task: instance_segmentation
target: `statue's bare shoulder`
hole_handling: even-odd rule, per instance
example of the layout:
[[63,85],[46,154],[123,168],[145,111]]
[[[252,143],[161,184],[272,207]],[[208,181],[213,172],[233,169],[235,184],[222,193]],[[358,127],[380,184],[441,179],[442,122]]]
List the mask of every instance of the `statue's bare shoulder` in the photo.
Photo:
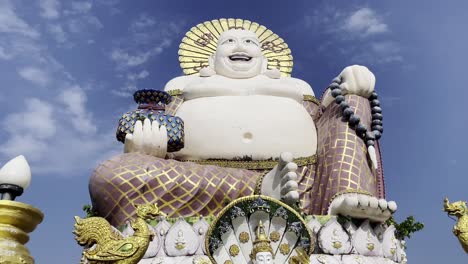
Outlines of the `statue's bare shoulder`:
[[164,90],[166,91],[179,90],[183,91],[184,89],[187,85],[195,83],[201,81],[201,77],[197,75],[184,75],[186,76],[181,76],[171,79],[165,86]]
[[292,77],[290,78],[286,78],[284,79],[288,79],[295,87],[301,91],[303,95],[308,95],[315,96],[314,92],[310,84],[309,84],[303,80],[296,78],[292,78]]

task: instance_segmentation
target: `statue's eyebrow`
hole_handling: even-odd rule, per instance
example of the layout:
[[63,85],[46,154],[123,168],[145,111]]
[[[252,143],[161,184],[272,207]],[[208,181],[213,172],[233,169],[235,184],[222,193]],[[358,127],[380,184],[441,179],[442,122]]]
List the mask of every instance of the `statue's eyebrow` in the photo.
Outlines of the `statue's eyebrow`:
[[247,40],[252,40],[258,47],[260,44],[260,43],[258,39],[254,37],[245,37],[241,39],[244,40],[242,41],[249,39]]
[[220,38],[218,41],[218,43],[222,44],[229,39],[235,39],[235,38],[228,36],[227,36]]

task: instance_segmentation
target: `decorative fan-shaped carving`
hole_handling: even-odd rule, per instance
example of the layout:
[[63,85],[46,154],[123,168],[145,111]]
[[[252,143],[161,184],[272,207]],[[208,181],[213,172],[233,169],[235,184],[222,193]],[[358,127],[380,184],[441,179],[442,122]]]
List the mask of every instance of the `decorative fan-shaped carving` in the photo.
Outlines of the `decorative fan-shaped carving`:
[[239,198],[230,203],[217,217],[211,225],[206,237],[206,246],[208,255],[214,263],[250,263],[253,252],[252,242],[256,240],[258,235],[256,231],[261,222],[261,225],[269,244],[269,248],[273,251],[275,263],[288,263],[291,258],[299,258],[300,254],[304,253],[310,255],[314,247],[314,237],[308,228],[306,223],[299,213],[287,205],[270,197],[258,195]]
[[257,23],[241,19],[235,19],[231,18],[227,19],[222,18],[201,23],[190,29],[186,34],[179,47],[179,57],[180,65],[186,75],[197,74],[201,68],[208,66],[208,60],[211,55],[215,53],[217,45],[218,39],[222,32],[232,29],[242,29],[249,30],[255,33],[259,39],[262,48],[262,52],[268,61],[268,69],[278,68],[283,76],[290,76],[293,68],[293,57],[289,48],[282,38],[264,26]]

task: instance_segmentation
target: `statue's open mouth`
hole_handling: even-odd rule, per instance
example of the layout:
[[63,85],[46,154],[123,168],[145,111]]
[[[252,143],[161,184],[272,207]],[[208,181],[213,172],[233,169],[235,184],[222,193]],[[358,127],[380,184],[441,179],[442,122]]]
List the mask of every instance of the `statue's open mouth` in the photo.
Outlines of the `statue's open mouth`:
[[229,59],[232,61],[243,61],[247,62],[251,60],[253,58],[251,57],[246,55],[240,54],[235,54],[230,56],[229,55]]

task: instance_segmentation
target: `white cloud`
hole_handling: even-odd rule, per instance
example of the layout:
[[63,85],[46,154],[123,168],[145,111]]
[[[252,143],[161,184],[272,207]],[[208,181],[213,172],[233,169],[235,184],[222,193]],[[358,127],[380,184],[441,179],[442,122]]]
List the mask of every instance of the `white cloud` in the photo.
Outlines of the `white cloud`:
[[52,35],[57,42],[62,44],[68,41],[67,40],[66,32],[65,32],[60,24],[52,24],[48,26],[48,30]]
[[92,14],[93,3],[89,1],[75,1],[66,6],[69,9],[64,9],[61,21],[57,20],[47,25],[47,30],[58,44],[63,44],[62,47],[70,47],[74,46],[76,38],[80,38],[82,40],[90,39],[95,31],[103,28],[103,25],[99,19]]
[[39,4],[41,9],[41,15],[43,18],[50,19],[57,19],[60,15],[59,8],[60,10],[60,3],[56,0],[40,0]]
[[[122,87],[112,90],[113,95],[128,97],[137,89],[138,81],[148,77],[150,73],[145,70],[138,72],[133,71],[136,68],[140,68],[152,59],[160,54],[173,43],[174,39],[179,37],[179,34],[183,28],[184,22],[172,22],[160,21],[155,18],[142,13],[138,18],[130,23],[128,30],[120,39],[114,41],[115,45],[111,50],[108,57],[115,63],[115,67],[118,72],[117,78],[124,78]],[[124,72],[131,70],[133,72]]]
[[131,54],[127,51],[120,49],[113,49],[109,57],[116,63],[118,68],[122,69],[123,68],[128,68],[141,65],[148,61],[152,57],[161,53],[166,48],[171,44],[171,39],[163,39],[159,46],[153,48],[147,51],[143,52],[136,52],[133,54]]
[[141,53],[137,53],[133,55],[131,55],[127,52],[120,49],[114,49],[111,54],[111,59],[115,62],[121,67],[131,67],[140,65],[144,63],[149,59],[151,55],[151,51]]
[[98,30],[103,28],[103,26],[99,19],[97,17],[90,15],[86,15],[74,18],[70,18],[67,22],[68,30],[72,33],[85,33],[90,30]]
[[151,27],[155,25],[156,24],[156,20],[152,17],[145,14],[141,14],[138,19],[132,22],[130,26],[130,29],[136,31],[143,30],[149,27]]
[[144,79],[148,77],[149,76],[149,72],[146,70],[144,70],[138,73],[131,73],[127,75],[127,79],[130,80],[134,81],[135,80]]
[[49,79],[48,73],[41,69],[34,67],[26,67],[19,70],[18,73],[22,78],[29,81],[41,86],[45,86],[46,85],[50,82],[50,77]]
[[11,59],[13,56],[14,55],[10,54],[6,51],[4,47],[0,46],[0,59],[7,60]]
[[2,124],[6,131],[12,134],[21,134],[33,139],[45,139],[54,136],[56,132],[56,121],[53,116],[54,112],[52,105],[46,102],[36,98],[30,98],[25,100],[25,109],[21,112],[9,114],[3,121]]
[[96,122],[91,118],[92,114],[86,107],[86,94],[76,86],[65,90],[59,99],[60,104],[56,104],[35,98],[26,99],[23,107],[19,107],[17,112],[8,114],[1,123],[7,135],[0,145],[0,154],[7,159],[22,154],[28,159],[34,173],[50,174],[54,173],[65,176],[85,170],[89,170],[104,159],[122,152],[122,145],[115,140],[114,128],[103,132],[97,131],[94,125],[88,127],[80,121],[86,120],[90,125]]
[[73,11],[79,13],[86,13],[90,11],[92,7],[92,3],[91,2],[81,1],[82,2],[74,1],[76,2],[72,2],[71,6]]
[[388,27],[378,16],[372,9],[368,8],[362,8],[349,15],[345,20],[343,28],[346,31],[352,34],[360,34],[364,36],[381,33],[384,33],[388,31]]
[[349,49],[343,48],[344,55],[345,54],[351,55],[352,63],[377,65],[381,64],[398,63],[405,61],[401,55],[399,46],[397,43],[390,41],[373,41],[362,45],[358,47],[354,47],[353,49]]
[[97,132],[97,128],[93,122],[91,113],[86,111],[86,106],[87,97],[82,88],[76,86],[69,87],[63,90],[59,96],[59,101],[64,104],[66,108],[71,116],[71,121],[74,128],[81,133],[86,134],[93,134]]
[[[336,56],[336,52],[340,52],[340,56],[346,60],[339,63],[372,65],[394,63],[400,63],[404,61],[399,43],[395,40],[392,40],[392,35],[389,26],[385,23],[384,16],[375,10],[367,7],[351,10],[339,9],[325,3],[323,6],[312,11],[312,13],[305,16],[302,22],[310,31],[315,33],[317,38],[328,39],[319,45],[316,51],[321,54],[325,54],[331,56]],[[327,50],[333,50],[335,54],[327,54]]]
[[[36,84],[48,87],[47,91],[58,96],[50,96],[46,99],[42,98],[30,97],[17,107],[4,108],[4,115],[0,117],[0,125],[2,132],[2,142],[0,142],[0,157],[7,159],[23,153],[30,163],[34,174],[57,174],[67,176],[73,173],[77,174],[90,169],[103,159],[122,151],[122,145],[115,140],[115,127],[109,128],[102,128],[104,122],[97,122],[94,118],[93,112],[87,107],[87,98],[86,90],[81,88],[76,80],[50,52],[44,39],[40,37],[39,33],[17,14],[13,5],[14,1],[0,0],[0,59],[10,59],[13,72],[17,71],[19,77]],[[63,10],[60,14],[60,20],[48,20],[45,25],[47,30],[59,43],[73,36],[67,28],[67,22],[72,19],[85,24],[80,35],[84,41],[91,39],[89,35],[98,24],[90,12],[83,14],[67,15]],[[31,89],[31,93],[37,93],[35,89]],[[84,11],[85,7],[76,9]],[[61,2],[63,6],[67,2]]]
[[111,15],[113,15],[120,14],[122,11],[116,7],[118,6],[120,1],[118,0],[95,0],[95,2],[106,7],[104,8],[109,11]]
[[10,1],[6,0],[0,0],[0,33],[9,33],[20,34],[20,35],[32,38],[37,38],[40,36],[39,32],[31,27],[23,20],[16,15],[14,8]]

